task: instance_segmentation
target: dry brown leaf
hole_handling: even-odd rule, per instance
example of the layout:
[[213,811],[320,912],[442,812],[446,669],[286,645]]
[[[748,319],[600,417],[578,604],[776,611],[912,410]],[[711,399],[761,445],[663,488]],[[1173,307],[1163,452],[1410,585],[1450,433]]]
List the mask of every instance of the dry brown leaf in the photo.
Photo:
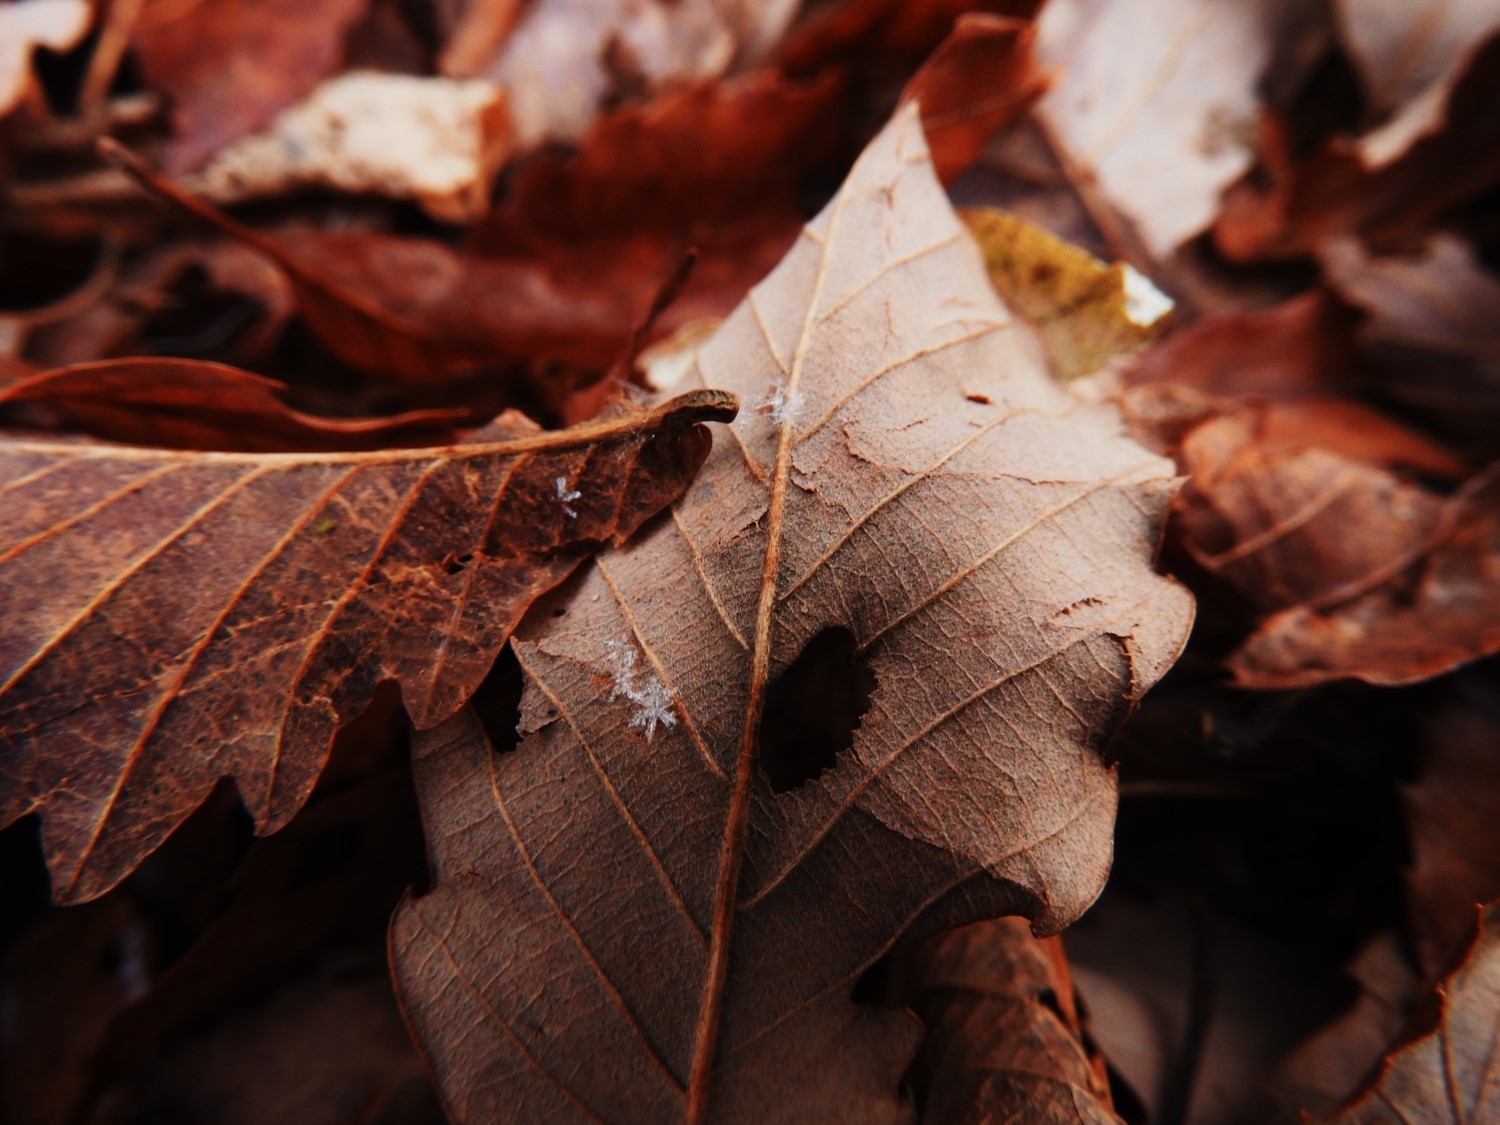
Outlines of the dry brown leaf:
[[1408,242],[1428,234],[1438,217],[1481,195],[1500,179],[1500,116],[1493,111],[1500,84],[1500,36],[1497,32],[1479,46],[1443,101],[1441,127],[1418,137],[1400,157],[1378,168],[1368,168],[1355,140],[1336,138],[1304,160],[1286,124],[1264,119],[1260,147],[1261,173],[1228,191],[1212,234],[1217,249],[1233,261],[1313,257],[1330,237],[1355,233],[1373,242]]
[[[1364,565],[1348,558],[1361,579],[1330,588],[1325,578],[1320,596],[1299,601],[1266,619],[1228,662],[1238,683],[1255,688],[1299,687],[1350,677],[1387,685],[1421,681],[1500,649],[1500,473],[1493,468],[1475,478],[1455,497],[1442,501],[1390,476],[1346,493],[1330,484],[1306,501],[1319,509],[1302,531],[1324,558],[1296,562],[1298,570],[1310,570],[1331,555],[1348,556],[1351,548],[1366,547],[1370,553]],[[1389,504],[1390,511],[1352,514],[1341,524],[1339,506],[1359,496],[1355,503]],[[1342,537],[1346,547],[1333,546]]]
[[1386,1060],[1376,1080],[1356,1102],[1327,1120],[1354,1125],[1408,1125],[1412,1122],[1474,1124],[1500,1119],[1500,974],[1500,908],[1492,906],[1482,912],[1478,936],[1465,962],[1439,985],[1436,995],[1438,1010],[1434,1027],[1415,1041],[1394,1051]]
[[0,821],[37,811],[56,897],[73,902],[99,895],[125,875],[198,805],[221,776],[232,776],[262,833],[280,827],[302,805],[319,773],[335,728],[361,711],[380,681],[397,680],[415,723],[426,728],[449,716],[473,692],[530,600],[563,579],[599,541],[625,536],[679,492],[707,452],[709,433],[696,423],[733,416],[731,397],[705,390],[650,410],[557,433],[539,433],[519,415],[506,415],[458,447],[339,454],[196,453],[14,438],[0,446],[0,621],[0,735],[6,750],[0,777]]
[[22,100],[32,79],[32,53],[39,46],[61,51],[74,46],[88,29],[92,20],[92,10],[88,0],[18,0],[0,7],[0,116],[4,116]]
[[504,93],[492,83],[349,71],[320,85],[306,99],[281,114],[264,131],[243,138],[216,152],[204,170],[183,185],[218,203],[227,204],[316,185],[347,193],[376,193],[399,199],[415,199],[437,220],[456,223],[474,221],[487,210],[493,178],[513,148]]
[[900,990],[924,1023],[925,1035],[915,1074],[921,1089],[924,1121],[946,1123],[1012,1121],[1088,1125],[1118,1125],[1102,1066],[1085,1050],[1060,938],[1036,939],[1021,919],[1005,918],[976,923],[930,938],[901,959],[908,975]]
[[285,384],[225,365],[190,359],[114,359],[42,371],[0,387],[0,420],[26,407],[20,418],[28,424],[67,429],[109,441],[183,449],[255,452],[376,449],[453,443],[458,437],[464,411],[417,411],[390,418],[328,419],[293,410],[282,401]]
[[[421,321],[394,307],[390,290],[443,306],[461,260],[452,250],[431,240],[310,232],[280,238],[247,228],[150,169],[140,158],[107,138],[100,142],[101,151],[117,162],[148,191],[240,243],[262,253],[284,271],[297,298],[298,309],[311,332],[332,354],[367,372],[423,382],[470,373],[496,360],[493,333],[476,342],[470,334],[456,338],[441,324]],[[407,271],[398,275],[395,270],[358,271],[359,263],[392,256]],[[450,307],[469,324],[475,318],[469,302]],[[352,285],[336,272],[341,265],[345,274],[362,274],[363,285]],[[519,305],[502,285],[495,296]],[[414,264],[425,268],[413,273]]]
[[1129,221],[1153,258],[1167,259],[1179,245],[1210,227],[1218,213],[1220,194],[1253,164],[1258,85],[1290,9],[1285,0],[1252,0],[1226,5],[1210,0],[1157,0],[1148,4],[1115,3],[1110,0],[1051,0],[1038,18],[1037,54],[1045,65],[1059,69],[1059,80],[1037,105],[1037,114],[1072,174],[1094,183],[1109,205]]
[[[1169,465],[1125,439],[1113,410],[1074,403],[1045,373],[1035,344],[992,294],[980,258],[933,177],[915,108],[907,107],[868,148],[829,207],[700,353],[694,377],[741,393],[749,407],[674,513],[629,550],[607,552],[560,596],[537,607],[512,645],[526,676],[519,749],[498,755],[471,711],[416,742],[416,770],[436,873],[435,888],[397,913],[392,949],[404,1004],[451,1113],[460,1117],[883,1121],[907,1117],[899,1086],[916,1030],[905,1014],[851,1003],[854,980],[902,934],[1010,912],[1048,933],[1068,924],[1095,898],[1108,868],[1115,791],[1100,752],[1113,727],[1174,659],[1188,631],[1192,604],[1183,588],[1150,572],[1149,560],[1174,484]],[[804,763],[790,744],[808,708],[821,729],[842,708],[853,746]]]
[[144,0],[134,24],[130,41],[146,85],[170,97],[175,137],[167,152],[165,167],[173,175],[195,169],[225,145],[261,128],[307,93],[338,66],[344,36],[367,12],[370,0]]

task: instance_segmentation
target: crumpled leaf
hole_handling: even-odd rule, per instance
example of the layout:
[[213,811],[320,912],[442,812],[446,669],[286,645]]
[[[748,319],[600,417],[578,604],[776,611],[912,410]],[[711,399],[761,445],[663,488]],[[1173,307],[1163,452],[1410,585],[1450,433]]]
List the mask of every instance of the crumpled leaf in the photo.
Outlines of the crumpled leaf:
[[1151,255],[1164,260],[1181,244],[1210,227],[1218,213],[1220,194],[1253,164],[1258,83],[1269,61],[1278,28],[1290,11],[1284,0],[1253,0],[1227,5],[1210,0],[1156,0],[1146,5],[1097,0],[1051,0],[1039,15],[1036,51],[1043,63],[1060,71],[1059,80],[1038,104],[1036,113],[1065,162],[1076,175],[1095,183],[1112,208],[1127,218]]
[[[1147,565],[1174,484],[1167,464],[1123,438],[1113,410],[1075,403],[1047,377],[1025,328],[1007,315],[931,171],[915,108],[906,107],[865,152],[832,203],[700,353],[693,376],[757,403],[715,451],[687,499],[630,550],[603,553],[577,583],[536,609],[512,645],[527,679],[516,751],[497,754],[472,711],[416,742],[413,755],[436,874],[434,890],[398,911],[391,940],[401,996],[451,1113],[463,1117],[881,1121],[907,1118],[900,1084],[916,1029],[903,1013],[851,1003],[855,979],[903,934],[1013,912],[1047,933],[1071,922],[1097,895],[1108,866],[1115,784],[1099,753],[1113,726],[1177,655],[1190,625],[1189,596]],[[824,729],[835,697],[853,724],[852,745],[807,765],[782,745],[808,708]]]
[[1022,919],[1007,918],[980,922],[929,938],[901,960],[907,967],[901,990],[926,1026],[916,1074],[923,1091],[923,1120],[943,1123],[1008,1121],[1067,1122],[1113,1125],[1121,1120],[1113,1111],[1102,1064],[1091,1058],[1084,1046],[1067,966],[1059,938],[1036,939]]
[[200,803],[219,777],[232,776],[262,833],[279,828],[306,801],[337,726],[363,710],[378,682],[396,679],[418,727],[440,723],[470,696],[531,599],[563,579],[599,541],[628,534],[681,490],[706,453],[709,433],[695,423],[732,417],[732,399],[720,392],[697,392],[645,411],[556,433],[540,433],[520,415],[505,415],[458,447],[338,454],[193,453],[20,438],[0,444],[0,621],[1,822],[37,811],[56,898],[73,902],[97,896],[123,877]]
[[455,223],[472,221],[487,211],[493,178],[513,149],[504,92],[492,83],[348,71],[323,83],[301,102],[281,114],[264,131],[243,138],[216,152],[206,167],[185,186],[224,205],[313,185],[353,194],[368,192],[417,201],[436,219]]
[[61,51],[74,46],[88,29],[93,16],[89,0],[17,0],[0,6],[0,116],[6,115],[23,98],[32,76],[32,53],[39,46]]
[[1399,243],[1423,237],[1439,218],[1468,200],[1479,198],[1500,179],[1500,116],[1492,112],[1500,85],[1500,32],[1479,44],[1443,101],[1441,127],[1419,135],[1399,157],[1377,168],[1368,167],[1357,138],[1336,137],[1304,159],[1286,124],[1263,118],[1260,151],[1262,171],[1230,189],[1213,229],[1215,247],[1233,261],[1273,260],[1314,256],[1330,237],[1354,233],[1372,242]]
[[1361,1125],[1453,1122],[1457,1125],[1490,1121],[1500,1114],[1500,1084],[1495,1080],[1500,1067],[1500,929],[1500,909],[1493,905],[1482,911],[1478,936],[1464,963],[1442,982],[1436,991],[1437,1012],[1432,1029],[1407,1045],[1397,1048],[1385,1061],[1378,1076],[1358,1100],[1327,1120]]
[[260,452],[315,450],[353,450],[442,444],[456,441],[463,411],[415,411],[391,418],[339,419],[322,418],[292,409],[282,401],[285,384],[225,365],[191,360],[130,358],[89,363],[43,371],[0,387],[0,420],[24,407],[22,420],[33,426],[41,422],[114,442],[184,449]]
[[131,44],[146,84],[170,97],[174,137],[165,157],[165,169],[173,175],[193,170],[228,143],[261,128],[311,90],[338,65],[344,35],[367,11],[370,0],[143,0],[131,32]]
[[[1299,687],[1349,677],[1386,685],[1418,682],[1500,649],[1500,473],[1492,467],[1451,498],[1441,502],[1391,478],[1372,481],[1367,501],[1392,505],[1384,521],[1370,517],[1353,525],[1362,531],[1387,532],[1398,548],[1385,555],[1386,542],[1371,546],[1371,563],[1362,579],[1328,591],[1320,598],[1300,600],[1268,618],[1227,662],[1239,684],[1258,688]],[[1318,546],[1326,548],[1341,534],[1352,547],[1362,541],[1348,523],[1341,527],[1335,502],[1316,514]],[[1319,504],[1320,497],[1308,497],[1308,505]]]
[[1144,277],[1124,262],[1108,265],[1018,217],[989,207],[963,211],[963,218],[984,253],[990,280],[1003,299],[1034,326],[1045,348],[1049,369],[1055,378],[1066,381],[1092,373],[1112,359],[1144,349],[1159,331],[1173,304]]

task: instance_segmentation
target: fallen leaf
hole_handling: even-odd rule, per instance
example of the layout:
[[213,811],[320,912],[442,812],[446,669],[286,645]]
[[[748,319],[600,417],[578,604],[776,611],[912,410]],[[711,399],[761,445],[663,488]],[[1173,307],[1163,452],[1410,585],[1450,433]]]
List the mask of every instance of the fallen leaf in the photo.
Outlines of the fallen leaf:
[[339,62],[343,37],[365,14],[370,0],[143,0],[132,31],[131,44],[146,85],[169,96],[175,135],[164,162],[173,175],[193,170],[228,143],[257,130],[313,89]]
[[1403,873],[1413,942],[1421,967],[1433,978],[1451,965],[1470,935],[1476,906],[1500,898],[1500,756],[1496,752],[1496,737],[1500,727],[1500,695],[1484,664],[1447,682],[1447,695],[1426,710],[1422,724],[1422,762],[1418,776],[1399,790],[1410,837],[1411,863]]
[[493,178],[513,148],[503,91],[491,83],[349,71],[323,83],[301,102],[282,113],[264,131],[242,138],[215,153],[205,168],[183,186],[217,203],[227,204],[313,186],[354,194],[375,193],[398,199],[414,199],[437,220],[458,223],[476,220],[487,210]]
[[1375,255],[1352,238],[1330,238],[1319,252],[1329,286],[1365,316],[1356,337],[1379,389],[1484,458],[1500,454],[1497,428],[1500,424],[1500,278],[1485,268],[1474,248],[1448,233],[1435,233],[1411,253]]
[[1493,1120],[1500,1111],[1500,1089],[1495,1080],[1500,1041],[1500,945],[1500,909],[1492,906],[1481,912],[1479,933],[1464,963],[1440,984],[1436,991],[1437,1012],[1433,1027],[1414,1041],[1393,1051],[1385,1061],[1376,1080],[1353,1104],[1325,1120],[1353,1123],[1467,1123]]
[[832,203],[700,352],[694,375],[752,403],[675,512],[629,550],[606,552],[558,597],[536,607],[512,644],[526,678],[518,749],[498,754],[472,711],[416,741],[413,756],[436,875],[433,891],[402,906],[393,924],[393,959],[404,1005],[450,1111],[457,1116],[904,1120],[910,1112],[898,1089],[917,1031],[905,1013],[851,1003],[854,981],[904,933],[1017,912],[1048,933],[1072,921],[1099,893],[1109,861],[1115,783],[1100,753],[1113,727],[1178,654],[1192,615],[1185,590],[1150,571],[1149,560],[1174,484],[1169,465],[1125,439],[1112,409],[1074,403],[1045,373],[1027,329],[1008,317],[930,168],[915,107],[906,107],[864,153]]
[[1439,6],[1410,6],[1385,3],[1380,0],[1338,0],[1333,6],[1340,38],[1358,70],[1372,110],[1390,118],[1360,142],[1359,153],[1368,167],[1377,168],[1401,156],[1418,137],[1442,125],[1442,108],[1451,89],[1466,68],[1471,54],[1489,34],[1500,28],[1500,12],[1486,0],[1459,0]]
[[1112,3],[1108,0],[1052,0],[1038,18],[1037,54],[1045,65],[1059,69],[1059,80],[1037,105],[1036,113],[1072,174],[1094,183],[1113,209],[1125,217],[1154,259],[1167,259],[1181,244],[1210,227],[1219,212],[1219,194],[1250,168],[1254,158],[1255,122],[1259,104],[1256,92],[1288,9],[1283,0],[1257,0],[1225,6],[1209,0],[1158,0],[1148,5]]
[[959,17],[952,32],[908,82],[901,99],[920,104],[925,131],[938,177],[946,185],[972,164],[990,137],[1025,111],[1047,88],[1049,78],[1032,57],[1036,29],[1030,21],[970,12]]
[[338,454],[195,453],[15,438],[0,445],[1,617],[6,623],[0,668],[0,732],[7,750],[0,785],[0,821],[37,811],[56,898],[73,902],[97,896],[123,877],[200,803],[220,776],[232,776],[261,833],[281,827],[308,797],[336,727],[361,711],[380,681],[397,680],[415,724],[426,728],[449,716],[472,693],[530,600],[565,577],[599,541],[627,535],[680,491],[707,452],[708,432],[695,423],[732,417],[734,400],[721,392],[697,392],[645,411],[556,433],[539,433],[519,415],[505,415],[458,447]]
[[[1301,687],[1350,676],[1386,686],[1424,680],[1500,649],[1500,599],[1500,475],[1492,469],[1476,478],[1446,503],[1435,504],[1394,481],[1376,482],[1370,500],[1390,502],[1394,519],[1356,525],[1379,534],[1389,527],[1396,542],[1437,515],[1430,532],[1406,541],[1406,548],[1382,558],[1383,543],[1370,549],[1374,565],[1363,580],[1287,608],[1269,617],[1227,662],[1238,683],[1255,688]],[[1347,526],[1340,528],[1334,512],[1318,513],[1322,542],[1342,533],[1351,544],[1361,541]]]
[[1422,237],[1441,216],[1482,195],[1500,179],[1500,116],[1492,112],[1500,79],[1500,34],[1493,34],[1479,46],[1444,100],[1441,127],[1417,137],[1401,156],[1378,168],[1368,167],[1354,138],[1336,137],[1303,159],[1285,125],[1273,119],[1262,120],[1259,173],[1226,192],[1223,207],[1214,224],[1213,241],[1218,251],[1234,262],[1312,257],[1330,237],[1354,233],[1371,242],[1395,244]]
[[1030,321],[1045,346],[1049,371],[1062,382],[1095,372],[1110,360],[1144,349],[1160,330],[1173,304],[1144,277],[1124,263],[1106,264],[1014,215],[987,208],[966,210],[962,216],[984,254],[990,280],[1006,304]]
[[[1385,932],[1377,934],[1354,957],[1348,970],[1358,989],[1358,996],[1350,1009],[1296,1048],[1276,1068],[1269,1084],[1275,1101],[1288,1121],[1308,1113],[1323,1115],[1331,1113],[1347,1100],[1348,1092],[1365,1082],[1389,1045],[1411,1021],[1413,1005],[1428,985],[1412,970],[1397,934]],[[1465,938],[1473,936],[1473,907],[1467,912]]]
[[380,253],[369,248],[372,242],[409,249],[406,266],[414,255],[429,265],[435,261],[440,271],[458,261],[454,252],[432,241],[366,235],[353,237],[315,233],[279,238],[247,228],[149,168],[140,158],[107,138],[100,140],[101,151],[120,164],[145,190],[267,257],[286,274],[296,296],[299,311],[311,332],[336,356],[368,372],[418,381],[451,378],[483,367],[487,358],[468,341],[450,339],[437,325],[419,322],[381,303],[368,290],[383,281],[405,293],[417,292],[431,299],[432,291],[408,275],[398,281],[389,271],[377,272],[363,289],[352,287],[329,273],[351,255],[340,256],[331,248],[341,246],[364,252],[366,259]]
[[574,0],[534,0],[505,37],[498,55],[477,66],[472,47],[463,53],[470,57],[448,58],[455,77],[488,77],[507,89],[521,145],[530,147],[545,141],[575,141],[582,137],[604,106],[668,86],[719,78],[760,61],[780,37],[798,7],[793,0]]
[[0,118],[22,101],[32,77],[32,52],[39,47],[62,51],[74,46],[88,29],[92,20],[92,11],[88,0],[18,0],[0,7]]
[[428,410],[389,418],[329,419],[294,411],[283,402],[284,384],[225,365],[177,359],[119,359],[46,370],[0,387],[0,420],[24,405],[32,426],[39,420],[108,441],[182,449],[252,452],[366,450],[456,442],[463,412]]
[[1113,1111],[1101,1061],[1091,1058],[1083,1044],[1067,964],[1058,938],[1036,939],[1022,919],[1006,918],[980,922],[927,939],[901,961],[906,971],[901,990],[924,1023],[925,1035],[915,1074],[922,1092],[923,1120],[935,1122],[1051,1121],[1112,1125],[1122,1120]]

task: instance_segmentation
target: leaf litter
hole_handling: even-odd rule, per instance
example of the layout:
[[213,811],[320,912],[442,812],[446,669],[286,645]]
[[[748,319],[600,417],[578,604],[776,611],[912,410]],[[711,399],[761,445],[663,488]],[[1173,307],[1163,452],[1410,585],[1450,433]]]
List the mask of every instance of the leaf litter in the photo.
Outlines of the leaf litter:
[[1356,0],[1324,5],[959,0],[705,3],[323,0],[302,4],[16,0],[0,9],[0,461],[0,649],[14,658],[0,702],[0,858],[9,897],[0,936],[4,1113],[19,1120],[843,1120],[1296,1121],[1300,1115],[1479,1121],[1488,1113],[1495,852],[1496,447],[1494,15],[1481,3],[1412,12]]

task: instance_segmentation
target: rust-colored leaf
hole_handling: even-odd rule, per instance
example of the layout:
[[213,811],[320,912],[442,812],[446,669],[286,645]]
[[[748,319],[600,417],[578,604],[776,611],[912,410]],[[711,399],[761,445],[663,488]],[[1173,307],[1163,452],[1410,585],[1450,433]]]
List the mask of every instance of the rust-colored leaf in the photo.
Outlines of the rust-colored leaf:
[[1031,21],[970,12],[959,19],[950,35],[907,84],[902,101],[915,101],[921,106],[925,130],[939,180],[947,184],[972,163],[990,136],[1021,114],[1048,87],[1048,75],[1036,64],[1032,51],[1035,29]]
[[0,444],[0,744],[0,820],[37,811],[57,897],[87,899],[111,887],[198,805],[219,777],[232,776],[262,833],[280,827],[303,803],[323,764],[334,729],[364,708],[378,682],[397,680],[419,728],[441,722],[471,694],[530,601],[562,579],[599,541],[622,538],[679,493],[707,452],[709,434],[697,422],[733,417],[731,397],[705,390],[653,409],[556,433],[540,433],[520,415],[506,415],[459,447],[338,454],[199,453],[24,439]]
[[1049,933],[1073,920],[1097,895],[1108,867],[1116,790],[1100,752],[1115,725],[1177,655],[1192,616],[1187,593],[1148,564],[1174,484],[1169,465],[1126,439],[1112,410],[1078,404],[1047,377],[1033,340],[992,294],[981,258],[934,178],[915,109],[907,106],[862,155],[837,197],[700,352],[690,379],[735,390],[750,405],[674,513],[628,550],[612,551],[530,616],[513,644],[526,680],[518,749],[498,754],[472,711],[418,740],[413,750],[437,885],[399,910],[391,939],[402,998],[451,1113],[462,1119],[901,1120],[910,1112],[899,1091],[917,1029],[906,1014],[851,1002],[857,977],[905,933],[1015,912]]
[[916,1074],[923,1091],[923,1120],[942,1123],[1010,1121],[1088,1125],[1117,1125],[1102,1067],[1091,1058],[1083,1045],[1061,938],[1036,939],[1022,920],[1007,918],[976,923],[927,939],[909,955],[903,992],[927,1028]]
[[1466,1124],[1493,1121],[1500,1113],[1500,908],[1493,905],[1482,912],[1479,934],[1464,963],[1440,983],[1436,993],[1437,1015],[1431,1030],[1390,1054],[1370,1088],[1353,1104],[1328,1120],[1355,1125],[1408,1125],[1413,1122]]
[[126,358],[45,370],[0,387],[0,420],[19,408],[31,410],[30,424],[41,421],[119,443],[187,449],[251,452],[293,452],[305,450],[353,450],[441,444],[455,442],[464,412],[436,410],[416,411],[389,418],[335,419],[317,417],[290,408],[281,400],[284,384],[227,365],[181,359]]

